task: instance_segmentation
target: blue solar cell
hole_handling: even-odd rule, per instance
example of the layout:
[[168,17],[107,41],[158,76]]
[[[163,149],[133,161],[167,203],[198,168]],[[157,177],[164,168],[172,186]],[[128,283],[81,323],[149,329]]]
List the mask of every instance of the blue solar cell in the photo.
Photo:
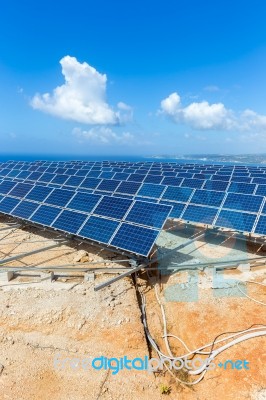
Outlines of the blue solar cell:
[[123,223],[114,237],[111,242],[112,246],[145,256],[148,256],[154,243],[157,238],[159,231],[129,224]]
[[38,172],[33,172],[26,178],[29,180],[35,181],[39,179],[42,175],[42,173]]
[[228,186],[228,182],[223,181],[219,181],[207,180],[204,185],[203,188],[203,189],[219,191],[226,191],[226,189]]
[[118,187],[117,186],[116,192],[119,193],[128,194],[132,195],[136,194],[136,193],[142,184],[143,183],[131,181],[122,181]]
[[40,182],[45,182],[47,183],[52,181],[56,175],[57,174],[45,173],[37,180]]
[[177,177],[190,178],[194,177],[193,176],[193,173],[183,172],[178,172],[177,175]]
[[68,180],[69,176],[70,175],[67,175],[57,174],[53,180],[50,182],[54,184],[58,184],[62,185],[63,184]]
[[181,182],[182,182],[183,178],[175,177],[165,177],[162,181],[161,183],[164,185],[179,186],[180,186]]
[[22,198],[33,188],[33,186],[32,184],[18,183],[11,191],[9,194],[11,196]]
[[200,206],[188,205],[185,211],[182,216],[182,219],[189,221],[202,223],[207,224],[212,224],[214,220],[218,210],[219,209]]
[[65,207],[71,198],[72,198],[75,193],[74,191],[59,189],[54,189],[54,190],[48,197],[45,201],[45,203],[58,206]]
[[227,181],[228,183],[231,178],[231,176],[229,175],[219,175],[217,174],[212,176],[212,180]]
[[17,175],[17,178],[21,179],[25,179],[32,173],[28,171],[21,171],[19,175]]
[[102,181],[97,188],[97,190],[100,190],[112,192],[118,187],[121,182],[122,181],[114,180],[103,179]]
[[[99,178],[106,179],[112,179],[114,176],[115,172],[107,171],[103,171],[99,176]],[[114,179],[116,179],[115,177]]]
[[5,197],[0,203],[0,212],[1,212],[5,213],[10,214],[10,213],[17,205],[20,201],[21,200],[9,197]]
[[102,180],[97,178],[91,177],[87,178],[86,177],[82,183],[82,186],[81,187],[92,189],[94,189],[98,186],[101,181]]
[[119,225],[119,222],[98,217],[92,216],[86,221],[86,222],[82,228],[78,233],[78,235],[87,238],[98,241],[99,242],[105,243],[109,243],[109,242],[115,231]]
[[66,168],[62,168],[60,167],[56,169],[55,173],[58,174],[65,174],[65,173],[67,169]]
[[132,201],[130,200],[119,197],[114,197],[104,196],[94,211],[94,214],[113,218],[118,219],[122,219],[128,210],[132,203]]
[[264,215],[262,215],[260,216],[255,229],[255,233],[265,235],[266,233],[266,216]]
[[146,175],[138,174],[130,174],[128,178],[128,181],[142,182],[144,180],[145,176]]
[[261,184],[266,184],[266,178],[253,178],[252,181],[252,183]]
[[193,189],[187,188],[183,188],[171,186],[169,186],[164,193],[162,197],[162,199],[171,200],[181,202],[187,202],[189,199],[193,191]]
[[238,182],[249,183],[251,182],[251,178],[250,177],[240,176],[232,176],[231,181],[234,182]]
[[1,170],[1,176],[5,176],[9,174],[8,173],[12,170],[10,169],[5,169]]
[[193,179],[193,178],[191,179],[185,178],[181,184],[181,187],[198,188],[200,189],[203,185],[204,181],[199,179]]
[[89,172],[91,170],[87,169],[80,169],[80,170],[76,172],[76,176],[81,176],[85,177]]
[[37,185],[39,186],[33,186],[32,190],[27,194],[26,199],[33,200],[39,202],[43,202],[47,196],[51,193],[53,189],[45,186],[41,186]]
[[262,212],[264,214],[266,214],[266,201],[263,207]]
[[196,189],[190,201],[190,203],[199,204],[208,206],[212,206],[219,207],[221,204],[224,198],[225,194],[222,192],[204,190]]
[[28,219],[39,206],[39,204],[23,200],[24,201],[21,201],[11,213],[11,215],[19,217],[24,219]]
[[228,189],[226,190],[229,192],[239,193],[248,194],[253,194],[256,187],[256,185],[255,184],[239,182],[231,182],[231,183]]
[[91,194],[87,193],[77,192],[73,198],[68,205],[68,208],[75,210],[83,211],[84,212],[91,213],[94,208],[101,198],[101,196],[95,194]]
[[11,170],[9,174],[6,176],[11,177],[16,177],[21,171],[16,169],[12,169],[14,170]]
[[169,218],[180,218],[181,215],[185,207],[185,204],[183,203],[173,203],[162,200],[161,199],[160,204],[163,204],[168,205],[173,207],[169,215]]
[[266,196],[266,185],[258,185],[257,189],[255,194],[258,195]]
[[3,181],[0,185],[0,194],[8,194],[14,187],[17,183],[16,182],[8,181]]
[[144,183],[140,189],[138,193],[138,196],[144,196],[154,198],[160,198],[160,197],[165,189],[167,187],[163,185]]
[[101,171],[95,170],[91,170],[87,175],[87,177],[92,177],[96,178],[100,176],[99,175],[101,174]]
[[211,174],[199,173],[195,173],[193,177],[193,178],[205,180],[208,179],[209,179],[213,176]]
[[121,172],[116,172],[114,176],[113,175],[113,179],[119,180],[123,181],[121,180],[127,180],[127,178],[128,178],[130,174]]
[[262,203],[263,197],[261,196],[249,195],[230,193],[228,193],[225,202],[223,206],[223,208],[225,208],[244,211],[254,212],[258,212]]
[[64,185],[69,186],[78,187],[79,185],[83,186],[81,184],[84,179],[84,177],[74,176],[70,176],[68,180],[66,181]]
[[144,180],[145,183],[153,183],[158,184],[162,182],[160,181],[162,181],[164,177],[162,175],[158,176],[160,175],[147,175]]
[[167,217],[171,211],[171,207],[169,206],[147,202],[140,201],[136,201],[126,217],[126,221],[157,228],[162,228]]
[[215,225],[221,227],[232,228],[241,231],[247,232],[251,232],[257,215],[253,215],[248,213],[231,211],[225,210],[221,210],[221,211]]
[[49,206],[41,205],[37,211],[31,216],[30,220],[37,223],[47,226],[50,226],[55,219],[59,214],[61,211],[61,209],[59,208]]
[[52,227],[69,233],[76,234],[81,227],[83,223],[84,223],[88,216],[87,215],[72,211],[64,210],[53,223]]

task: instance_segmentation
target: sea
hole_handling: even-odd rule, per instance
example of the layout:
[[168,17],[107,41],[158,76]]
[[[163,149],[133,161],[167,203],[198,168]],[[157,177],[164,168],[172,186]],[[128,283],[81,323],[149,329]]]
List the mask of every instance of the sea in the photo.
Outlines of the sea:
[[72,161],[76,160],[89,161],[115,161],[138,162],[142,161],[159,162],[174,162],[182,164],[190,163],[201,164],[231,165],[252,165],[254,166],[261,165],[265,166],[257,156],[247,158],[240,160],[242,156],[230,157],[230,161],[225,160],[222,156],[219,160],[219,156],[214,157],[206,155],[200,157],[190,158],[186,156],[181,158],[175,157],[153,156],[127,155],[88,155],[66,154],[10,154],[0,154],[0,162],[13,161],[34,161],[38,160],[57,161]]

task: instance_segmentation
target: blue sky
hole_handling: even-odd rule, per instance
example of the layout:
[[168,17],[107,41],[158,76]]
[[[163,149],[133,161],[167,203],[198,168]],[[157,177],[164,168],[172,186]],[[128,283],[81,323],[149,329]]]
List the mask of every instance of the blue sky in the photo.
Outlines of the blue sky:
[[134,155],[139,154],[248,153],[266,152],[266,30],[265,25],[266,3],[262,1],[193,1],[188,2],[175,0],[159,1],[71,1],[26,1],[22,2],[9,0],[1,5],[0,22],[0,125],[1,153],[86,154]]

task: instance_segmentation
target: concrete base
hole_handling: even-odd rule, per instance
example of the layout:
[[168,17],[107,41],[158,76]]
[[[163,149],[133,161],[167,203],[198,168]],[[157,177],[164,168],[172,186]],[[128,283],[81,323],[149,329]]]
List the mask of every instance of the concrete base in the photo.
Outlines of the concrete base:
[[0,272],[0,281],[4,282],[8,282],[12,280],[14,276],[14,273],[11,271],[6,271],[4,272]]
[[240,271],[243,272],[249,272],[250,270],[250,263],[246,263],[244,264],[238,264],[240,265],[236,268]]
[[95,276],[94,272],[88,272],[90,273],[85,273],[84,276],[84,282],[94,282],[95,278]]
[[45,281],[52,282],[54,279],[54,273],[52,272],[47,273],[45,272],[41,272],[40,275],[40,279],[41,281]]

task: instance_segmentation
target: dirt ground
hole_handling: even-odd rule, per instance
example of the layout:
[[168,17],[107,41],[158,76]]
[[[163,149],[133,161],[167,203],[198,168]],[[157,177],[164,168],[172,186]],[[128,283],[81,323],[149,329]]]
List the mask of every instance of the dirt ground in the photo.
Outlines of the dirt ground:
[[[126,356],[131,359],[156,356],[147,343],[145,336],[135,284],[131,278],[123,279],[97,292],[93,287],[115,275],[109,274],[97,274],[94,281],[84,282],[82,274],[60,274],[56,281],[50,282],[49,277],[40,278],[35,271],[17,276],[9,282],[0,279],[0,399],[38,400],[43,399],[67,400],[98,399],[122,400],[155,399],[226,399],[266,399],[266,336],[249,340],[232,347],[218,356],[217,361],[244,359],[249,360],[250,370],[217,369],[208,372],[200,383],[194,386],[179,385],[169,373],[150,373],[142,371],[123,370],[114,375],[109,369],[96,370],[92,368],[85,370],[78,365],[79,360],[97,357],[118,358]],[[163,336],[163,326],[161,312],[155,296],[154,283],[158,284],[160,298],[165,308],[168,332],[180,336],[191,350],[211,341],[220,333],[245,329],[254,324],[264,324],[266,315],[265,308],[240,295],[225,296],[223,292],[215,292],[208,284],[208,277],[202,275],[199,279],[199,291],[194,301],[181,301],[173,296],[170,289],[178,283],[187,281],[183,273],[149,277],[142,272],[138,280],[141,289],[145,294],[147,302],[147,318],[150,331],[162,351],[166,352]],[[52,266],[73,263],[82,249],[89,254],[78,263],[81,267],[86,261],[99,262],[98,267],[129,267],[118,262],[121,256],[86,245],[71,243],[13,261],[4,267]],[[54,243],[56,235],[33,228],[8,231],[0,231],[0,258],[6,258]],[[251,285],[247,294],[261,301],[266,301],[265,288]],[[172,351],[177,357],[185,348],[175,339],[169,339]],[[258,268],[254,276],[259,283],[265,280],[265,268]],[[228,275],[230,279],[241,279],[243,273],[236,271]],[[161,383],[171,388],[170,394],[161,395]],[[214,251],[198,244],[204,254]],[[6,219],[0,218],[0,229],[6,226]],[[185,380],[189,378],[182,373],[176,376]]]

